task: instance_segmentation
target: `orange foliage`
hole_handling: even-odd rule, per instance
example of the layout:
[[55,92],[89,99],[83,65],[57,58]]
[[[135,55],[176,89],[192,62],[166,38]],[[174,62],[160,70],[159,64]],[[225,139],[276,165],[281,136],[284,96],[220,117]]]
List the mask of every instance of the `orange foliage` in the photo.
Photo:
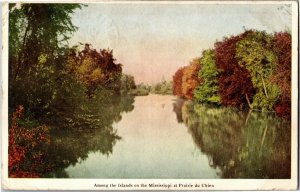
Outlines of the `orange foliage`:
[[81,82],[86,86],[87,90],[86,92],[89,97],[93,97],[95,91],[100,85],[108,89],[118,92],[120,91],[121,82],[120,80],[122,72],[122,64],[116,64],[113,55],[113,51],[108,49],[109,50],[103,49],[98,52],[96,49],[92,49],[90,44],[85,44],[85,48],[81,51],[77,51],[76,48],[71,48],[68,57],[68,71],[72,74]]
[[[19,126],[19,122],[24,116],[24,110],[23,106],[19,106],[13,114],[11,126],[9,130],[9,148],[8,161],[9,177],[21,178],[24,177],[29,178],[33,178],[40,177],[42,172],[41,169],[41,165],[43,164],[45,155],[41,148],[45,144],[49,144],[50,142],[49,129],[45,125],[34,128],[27,128]],[[45,169],[51,169],[48,167],[44,168]]]
[[198,86],[200,83],[200,78],[199,80],[198,75],[200,68],[200,61],[198,57],[191,62],[189,66],[185,67],[183,71],[182,82],[182,93],[184,98],[188,99],[192,99],[194,95],[194,91]]
[[178,96],[183,97],[182,90],[182,79],[184,68],[179,68],[176,72],[173,77],[173,94]]

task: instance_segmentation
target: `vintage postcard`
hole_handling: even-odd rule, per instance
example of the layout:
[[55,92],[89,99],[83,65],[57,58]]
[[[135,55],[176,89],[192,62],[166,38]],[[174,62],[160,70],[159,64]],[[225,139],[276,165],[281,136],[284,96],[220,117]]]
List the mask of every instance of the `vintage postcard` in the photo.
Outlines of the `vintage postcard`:
[[292,190],[298,187],[298,11],[298,3],[294,1],[105,1],[87,2],[83,1],[47,2],[2,2],[1,101],[2,157],[2,188],[14,190],[211,190]]

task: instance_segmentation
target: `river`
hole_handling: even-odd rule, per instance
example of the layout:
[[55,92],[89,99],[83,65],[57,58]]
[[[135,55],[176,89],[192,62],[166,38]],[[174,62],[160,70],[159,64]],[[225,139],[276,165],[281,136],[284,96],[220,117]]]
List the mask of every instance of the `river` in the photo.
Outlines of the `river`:
[[85,130],[79,132],[69,131],[52,133],[52,148],[50,152],[53,156],[52,163],[56,169],[46,177],[95,178],[113,178],[154,179],[203,179],[226,178],[290,178],[290,122],[277,117],[272,113],[250,112],[227,108],[219,108],[196,104],[192,102],[181,100],[169,95],[153,95],[138,96],[128,101],[124,100],[102,110],[102,115],[106,114],[105,118],[99,117],[97,121],[106,122],[100,129]]

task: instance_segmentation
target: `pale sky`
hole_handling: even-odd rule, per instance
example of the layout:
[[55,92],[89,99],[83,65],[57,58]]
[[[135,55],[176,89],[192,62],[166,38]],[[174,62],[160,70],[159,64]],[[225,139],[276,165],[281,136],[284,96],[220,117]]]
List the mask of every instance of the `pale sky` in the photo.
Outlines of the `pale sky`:
[[182,66],[188,65],[193,58],[199,57],[204,49],[213,48],[214,44],[217,40],[221,40],[225,36],[238,34],[243,32],[244,28],[251,29],[264,30],[268,32],[273,32],[284,31],[291,28],[291,19],[289,7],[283,10],[278,10],[283,5],[257,5],[253,4],[239,5],[194,4],[149,4],[133,3],[114,4],[91,4],[75,12],[72,19],[73,23],[79,28],[70,41],[71,46],[79,42],[86,43],[91,43],[96,50],[107,48],[113,49],[117,63],[123,63],[123,72],[134,76],[136,83],[144,82],[150,84],[161,81],[163,77],[167,80],[171,80],[173,75],[178,68]]

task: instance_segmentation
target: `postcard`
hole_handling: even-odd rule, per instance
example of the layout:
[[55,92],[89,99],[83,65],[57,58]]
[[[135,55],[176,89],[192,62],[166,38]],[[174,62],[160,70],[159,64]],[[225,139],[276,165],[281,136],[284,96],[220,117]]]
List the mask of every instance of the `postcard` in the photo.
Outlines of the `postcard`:
[[13,190],[225,190],[292,190],[298,188],[298,3],[294,1],[95,1],[35,2],[29,1],[15,2],[2,2],[1,103],[2,153],[2,188]]

